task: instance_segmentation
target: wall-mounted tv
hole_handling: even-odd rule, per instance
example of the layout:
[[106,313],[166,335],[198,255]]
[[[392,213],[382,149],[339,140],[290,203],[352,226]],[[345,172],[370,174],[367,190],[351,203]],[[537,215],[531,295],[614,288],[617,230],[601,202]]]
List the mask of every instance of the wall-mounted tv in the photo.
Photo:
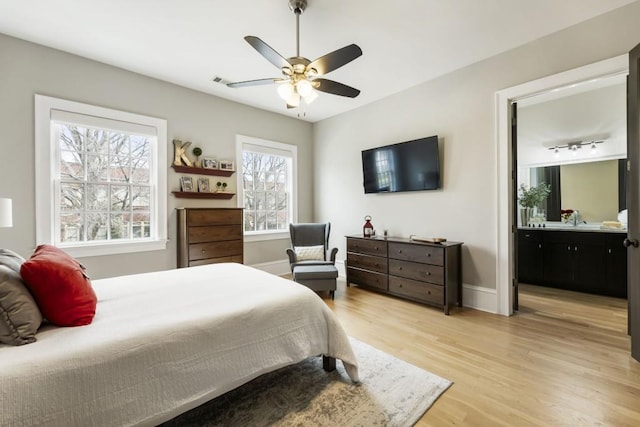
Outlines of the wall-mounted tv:
[[428,137],[362,151],[363,183],[365,193],[397,192],[428,190],[433,190],[441,188],[441,182],[438,140],[437,136]]

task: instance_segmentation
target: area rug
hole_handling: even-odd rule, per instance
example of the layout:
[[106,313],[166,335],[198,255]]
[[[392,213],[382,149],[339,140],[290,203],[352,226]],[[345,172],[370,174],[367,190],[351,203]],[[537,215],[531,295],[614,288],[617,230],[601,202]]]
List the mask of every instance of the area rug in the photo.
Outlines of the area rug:
[[351,337],[352,344],[358,360],[361,383],[355,384],[351,382],[340,361],[336,363],[337,369],[329,374],[322,369],[322,357],[310,358],[302,362],[264,375],[242,386],[165,423],[162,427],[213,426],[332,426],[411,426],[416,423],[436,400],[452,383],[447,380],[400,360]]

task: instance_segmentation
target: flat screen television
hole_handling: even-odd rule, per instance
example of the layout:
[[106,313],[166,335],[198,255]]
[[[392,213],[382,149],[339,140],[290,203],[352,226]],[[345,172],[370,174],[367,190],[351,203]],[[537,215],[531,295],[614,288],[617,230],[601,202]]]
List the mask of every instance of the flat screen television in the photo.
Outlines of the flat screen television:
[[438,142],[438,136],[428,137],[362,151],[363,183],[365,193],[398,192],[441,189],[441,181]]

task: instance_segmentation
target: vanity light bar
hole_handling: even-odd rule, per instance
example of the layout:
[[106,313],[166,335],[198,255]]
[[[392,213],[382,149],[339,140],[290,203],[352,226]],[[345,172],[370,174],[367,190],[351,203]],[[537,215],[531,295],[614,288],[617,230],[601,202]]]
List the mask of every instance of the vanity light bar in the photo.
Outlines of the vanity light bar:
[[591,141],[585,141],[571,142],[566,144],[553,146],[547,149],[552,150],[556,153],[558,153],[560,149],[566,148],[572,151],[575,151],[583,146],[590,145],[592,149],[596,149],[596,144],[604,143],[604,140],[595,140]]

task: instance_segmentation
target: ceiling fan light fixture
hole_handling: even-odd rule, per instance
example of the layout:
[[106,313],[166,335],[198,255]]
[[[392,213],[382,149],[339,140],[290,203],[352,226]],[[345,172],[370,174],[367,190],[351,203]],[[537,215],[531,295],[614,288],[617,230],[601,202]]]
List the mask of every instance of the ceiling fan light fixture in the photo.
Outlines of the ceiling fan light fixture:
[[314,90],[312,90],[309,95],[305,96],[304,98],[305,104],[309,105],[310,104],[316,99],[318,98],[318,93]]
[[311,83],[307,80],[303,79],[298,81],[296,85],[296,89],[299,95],[305,98],[310,95],[313,91],[313,87]]
[[291,82],[285,82],[280,85],[277,90],[279,95],[283,100],[288,101],[288,100],[294,93],[294,87]]
[[299,106],[301,97],[300,96],[297,92],[293,91],[289,97],[286,100],[287,105],[293,108],[295,108]]

